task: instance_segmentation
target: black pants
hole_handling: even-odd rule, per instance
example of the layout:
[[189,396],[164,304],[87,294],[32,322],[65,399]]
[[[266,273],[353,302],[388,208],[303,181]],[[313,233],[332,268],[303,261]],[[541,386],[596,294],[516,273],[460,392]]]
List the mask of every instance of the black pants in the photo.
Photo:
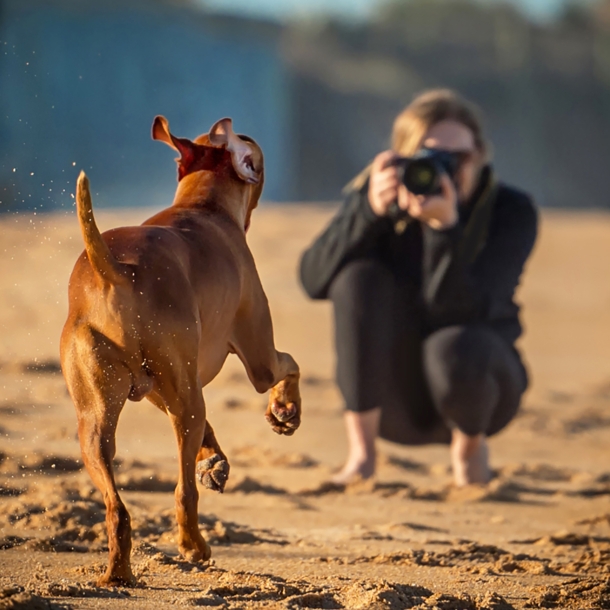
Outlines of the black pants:
[[516,414],[527,383],[527,375],[517,351],[491,329],[483,324],[446,327],[431,333],[425,331],[416,292],[400,284],[381,262],[365,259],[349,263],[335,278],[330,289],[330,296],[334,306],[337,362],[337,381],[348,410],[362,412],[378,407],[382,408],[380,436],[404,444],[420,444],[449,441],[451,428],[456,427],[468,435],[483,433],[493,435],[506,426]]

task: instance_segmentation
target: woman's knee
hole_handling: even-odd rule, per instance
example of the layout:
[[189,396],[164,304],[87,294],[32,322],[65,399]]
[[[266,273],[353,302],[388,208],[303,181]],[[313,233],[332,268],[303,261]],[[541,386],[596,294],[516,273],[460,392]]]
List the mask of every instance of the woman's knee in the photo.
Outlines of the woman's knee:
[[484,327],[475,325],[461,325],[443,328],[431,334],[424,342],[423,350],[424,364],[429,376],[436,379],[443,378],[449,383],[475,383],[488,378],[495,362],[494,353],[497,347],[493,331]]
[[455,326],[442,329],[429,336],[424,343],[424,365],[431,395],[436,408],[446,421],[454,425],[467,434],[475,435],[486,431],[498,401],[499,388],[493,372],[494,362],[494,342],[488,331],[479,327]]

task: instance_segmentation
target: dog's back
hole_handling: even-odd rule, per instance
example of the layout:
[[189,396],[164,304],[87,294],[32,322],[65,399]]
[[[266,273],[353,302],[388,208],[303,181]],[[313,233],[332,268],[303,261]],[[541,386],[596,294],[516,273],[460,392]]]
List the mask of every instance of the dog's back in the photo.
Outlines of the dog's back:
[[250,274],[256,270],[243,234],[221,210],[211,210],[205,214],[171,208],[139,226],[118,228],[105,232],[101,237],[115,262],[114,274],[102,282],[86,251],[79,257],[69,283],[69,314],[62,337],[62,350],[69,350],[69,345],[83,340],[89,349],[99,350],[101,345],[111,345],[128,365],[134,380],[155,371],[147,370],[163,360],[164,348],[169,341],[199,341],[200,372],[204,385],[216,375],[225,359],[237,310],[243,298],[247,298],[247,285]]

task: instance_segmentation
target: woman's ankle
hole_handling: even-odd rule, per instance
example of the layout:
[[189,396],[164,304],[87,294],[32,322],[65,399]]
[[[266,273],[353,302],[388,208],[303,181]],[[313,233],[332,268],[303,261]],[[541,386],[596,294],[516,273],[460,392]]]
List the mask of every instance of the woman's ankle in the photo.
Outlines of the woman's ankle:
[[455,484],[460,487],[471,484],[484,484],[490,481],[491,473],[489,466],[488,449],[485,435],[481,434],[474,436],[469,436],[455,428],[452,433],[451,452],[451,457],[454,480]]
[[343,484],[364,480],[371,478],[375,473],[376,460],[374,454],[365,457],[353,457],[349,456],[346,462],[339,472],[334,475],[332,479],[334,483]]

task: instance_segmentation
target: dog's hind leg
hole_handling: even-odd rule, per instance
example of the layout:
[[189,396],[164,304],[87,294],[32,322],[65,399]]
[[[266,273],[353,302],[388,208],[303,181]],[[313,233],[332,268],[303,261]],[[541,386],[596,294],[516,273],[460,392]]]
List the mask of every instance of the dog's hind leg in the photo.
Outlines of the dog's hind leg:
[[113,474],[112,463],[116,449],[115,436],[118,419],[131,387],[131,379],[128,369],[123,365],[110,362],[102,362],[90,353],[81,358],[73,359],[65,368],[66,378],[77,412],[79,437],[84,464],[94,483],[102,494],[106,507],[106,524],[108,537],[109,561],[106,573],[98,580],[98,585],[104,586],[136,584],[130,567],[131,537],[130,516],[118,493]]
[[198,453],[201,449],[206,426],[205,411],[201,385],[194,366],[195,358],[189,360],[185,357],[186,362],[174,362],[170,370],[166,370],[163,375],[156,376],[156,390],[152,398],[156,405],[161,399],[173,425],[179,452],[179,477],[175,492],[177,522],[179,530],[178,544],[181,555],[187,560],[193,562],[204,561],[210,558],[211,554],[210,548],[201,534],[198,525],[198,500],[199,496],[196,484],[196,466]]
[[197,477],[203,487],[223,493],[230,469],[227,457],[221,449],[215,436],[213,428],[207,420],[202,445],[197,456]]

